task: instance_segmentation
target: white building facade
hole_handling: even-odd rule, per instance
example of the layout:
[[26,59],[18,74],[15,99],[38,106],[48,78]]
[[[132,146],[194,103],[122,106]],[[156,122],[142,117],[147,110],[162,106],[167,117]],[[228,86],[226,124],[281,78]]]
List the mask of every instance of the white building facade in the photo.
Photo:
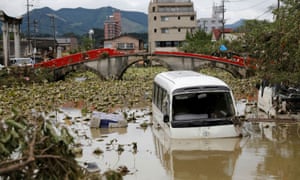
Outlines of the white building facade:
[[148,47],[149,52],[160,51],[178,51],[178,46],[185,40],[187,32],[192,33],[195,31],[197,26],[196,13],[194,10],[193,3],[191,0],[151,0],[149,4],[148,11]]
[[214,3],[212,10],[212,17],[208,18],[201,18],[198,20],[197,21],[198,28],[205,31],[207,33],[212,33],[212,30],[217,29],[222,29],[223,25],[223,13],[224,9],[223,6],[218,6],[215,4]]

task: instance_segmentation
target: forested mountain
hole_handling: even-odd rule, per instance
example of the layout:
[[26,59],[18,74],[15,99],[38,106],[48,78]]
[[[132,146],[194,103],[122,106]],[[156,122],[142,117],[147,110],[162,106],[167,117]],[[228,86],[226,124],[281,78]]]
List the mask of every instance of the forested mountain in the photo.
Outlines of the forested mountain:
[[[97,29],[103,29],[105,19],[109,16],[111,16],[116,9],[112,7],[104,7],[97,9],[93,9],[75,8],[77,9],[64,8],[56,11],[46,7],[39,9],[35,9],[30,12],[30,30],[32,35],[39,35],[48,34],[52,35],[55,29],[57,37],[67,33],[72,33],[78,35],[80,35],[88,33],[90,29],[96,28]],[[120,10],[122,19],[122,33],[143,33],[147,32],[148,23],[147,14],[140,12],[128,11],[124,11]],[[27,32],[28,24],[27,17],[26,13],[23,18],[23,22],[21,26],[21,30],[25,35]]]

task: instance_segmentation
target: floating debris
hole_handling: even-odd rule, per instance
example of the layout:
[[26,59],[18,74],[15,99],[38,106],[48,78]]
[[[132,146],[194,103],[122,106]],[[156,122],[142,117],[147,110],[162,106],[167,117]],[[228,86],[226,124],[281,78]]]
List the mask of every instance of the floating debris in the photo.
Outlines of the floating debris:
[[133,145],[132,148],[134,153],[138,152],[137,151],[137,142],[133,142],[132,145]]
[[128,168],[126,167],[128,166],[122,165],[124,166],[119,166],[117,170],[122,176],[124,176],[128,174],[130,172]]
[[83,150],[81,147],[73,147],[72,149],[72,153],[76,154],[75,155],[75,156],[79,157],[77,156],[82,156]]
[[128,125],[127,121],[126,121],[122,115],[122,114],[105,113],[101,112],[93,112],[92,117],[90,123],[90,127],[95,128],[118,128],[127,127]]
[[145,120],[144,122],[140,124],[140,127],[144,129],[146,129],[148,126],[148,124]]
[[100,142],[104,141],[105,140],[100,138],[98,139],[94,140]]
[[100,172],[100,169],[98,165],[96,164],[98,163],[92,162],[88,162],[84,163],[85,167],[87,170],[87,171],[91,173]]
[[124,145],[119,144],[117,150],[119,154],[123,152],[124,150]]
[[107,180],[123,180],[123,178],[120,172],[118,172],[113,170],[109,170],[107,171],[103,174],[104,178],[105,176]]
[[96,148],[93,152],[94,154],[99,155],[103,153],[103,150],[99,149],[101,148]]

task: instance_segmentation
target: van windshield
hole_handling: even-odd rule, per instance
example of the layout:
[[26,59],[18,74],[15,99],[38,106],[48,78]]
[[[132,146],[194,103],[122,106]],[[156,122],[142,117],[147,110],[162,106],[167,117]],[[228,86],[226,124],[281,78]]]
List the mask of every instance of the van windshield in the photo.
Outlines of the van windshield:
[[173,112],[173,127],[177,125],[181,127],[196,126],[202,126],[219,125],[231,123],[231,119],[235,114],[234,104],[233,103],[230,92],[226,91],[221,91],[219,92],[198,92],[192,93],[178,94],[173,96],[173,102],[172,106]]

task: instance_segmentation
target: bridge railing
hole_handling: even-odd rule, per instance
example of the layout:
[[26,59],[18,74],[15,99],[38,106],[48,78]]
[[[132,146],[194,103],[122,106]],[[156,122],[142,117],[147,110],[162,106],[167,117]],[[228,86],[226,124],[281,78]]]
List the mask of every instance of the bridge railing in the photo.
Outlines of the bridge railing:
[[245,67],[246,63],[245,64],[244,58],[243,58],[239,56],[233,55],[231,59],[219,57],[209,55],[199,54],[192,53],[178,52],[171,52],[159,51],[155,51],[154,54],[157,55],[175,56],[187,57],[191,57],[201,59],[213,61],[221,62],[230,64],[238,66]]
[[43,62],[35,64],[35,68],[43,67],[52,68],[58,68],[75,64],[78,64],[86,61],[100,59],[105,52],[109,57],[118,56],[122,56],[125,54],[123,53],[113,49],[107,48],[102,48],[100,49],[90,50],[85,52],[73,54],[68,56],[66,56],[59,58]]
[[[78,64],[86,61],[95,60],[102,58],[105,58],[104,53],[106,53],[108,57],[126,56],[131,55],[109,48],[101,48],[99,49],[89,50],[89,51],[78,53],[63,57],[43,62],[35,64],[36,68],[40,67],[53,68],[58,68],[75,64]],[[234,55],[230,58],[226,58],[208,55],[191,53],[179,52],[170,52],[160,51],[156,51],[151,55],[172,56],[176,56],[194,58],[212,61],[220,62],[242,67],[248,67],[253,68],[253,64],[252,62],[252,67],[250,66],[252,60],[247,58],[246,60],[242,57]]]

